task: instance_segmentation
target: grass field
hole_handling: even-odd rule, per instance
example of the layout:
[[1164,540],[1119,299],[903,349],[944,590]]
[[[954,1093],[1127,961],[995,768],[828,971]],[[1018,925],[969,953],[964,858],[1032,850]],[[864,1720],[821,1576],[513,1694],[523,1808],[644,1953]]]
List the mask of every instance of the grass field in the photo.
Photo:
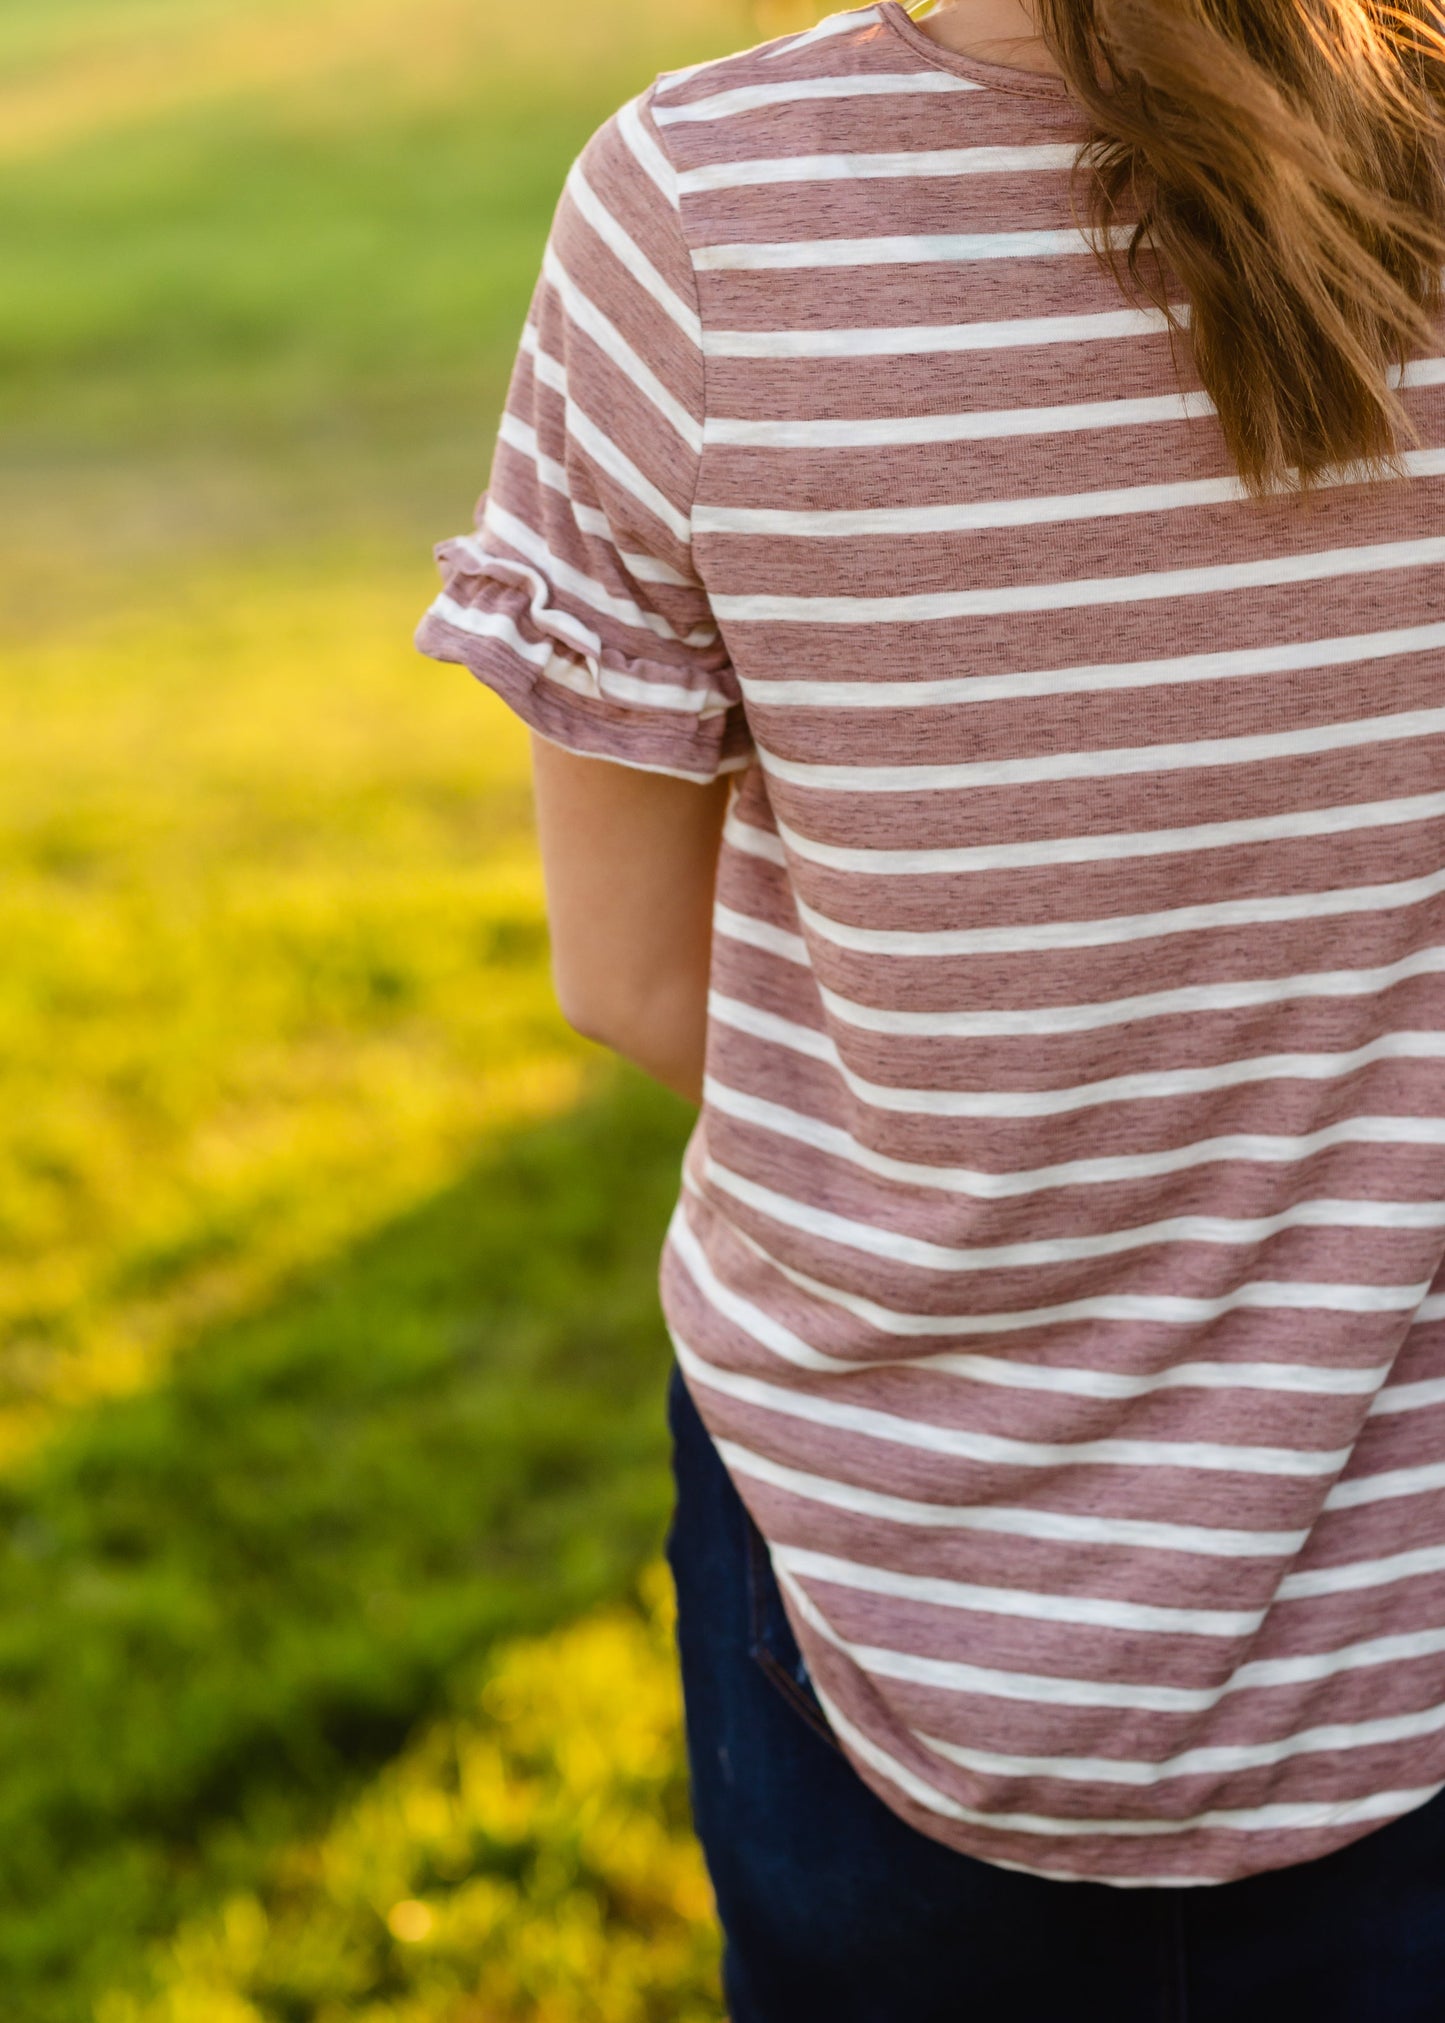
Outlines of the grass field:
[[568,161],[597,121],[655,73],[809,19],[728,0],[580,0],[500,14],[448,0],[14,0],[0,18],[0,750],[0,1951],[4,2023],[701,2023],[720,2014],[706,1883],[688,1827],[660,1539],[669,1505],[654,1264],[691,1113],[569,1036],[551,1006],[520,729],[464,674],[419,660],[409,638],[434,581],[429,548],[471,513],[550,213]]

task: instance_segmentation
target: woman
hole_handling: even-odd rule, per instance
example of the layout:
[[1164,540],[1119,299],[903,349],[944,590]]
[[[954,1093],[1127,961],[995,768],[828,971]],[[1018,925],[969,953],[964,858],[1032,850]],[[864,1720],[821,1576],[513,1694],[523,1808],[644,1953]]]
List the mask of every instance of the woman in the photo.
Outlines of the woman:
[[957,2018],[1266,2018],[1303,1999],[1313,2019],[1436,2019],[1445,2004],[1445,492],[1440,53],[1432,17],[1336,0],[1036,0],[966,0],[918,20],[888,0],[726,59],[663,75],[604,124],[572,167],[548,244],[475,534],[440,548],[446,586],[418,635],[425,652],[466,664],[531,724],[557,993],[571,1023],[701,1103],[661,1264],[678,1500],[670,1536],[696,1820],[717,1893],[734,2023]]

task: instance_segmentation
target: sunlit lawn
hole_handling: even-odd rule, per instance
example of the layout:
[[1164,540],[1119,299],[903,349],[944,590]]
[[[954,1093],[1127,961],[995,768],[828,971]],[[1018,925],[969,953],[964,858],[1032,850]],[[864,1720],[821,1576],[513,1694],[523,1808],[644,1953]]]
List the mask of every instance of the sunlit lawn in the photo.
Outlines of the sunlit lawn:
[[469,515],[561,174],[595,122],[655,73],[808,19],[723,0],[571,0],[532,10],[413,0],[11,0],[0,35],[0,947],[0,2016],[8,2023],[700,2023],[719,2014],[706,1883],[689,1833],[660,1541],[669,1503],[655,1263],[690,1113],[568,1036],[552,1008],[520,730],[464,673],[419,660],[409,636],[434,583],[428,549]]

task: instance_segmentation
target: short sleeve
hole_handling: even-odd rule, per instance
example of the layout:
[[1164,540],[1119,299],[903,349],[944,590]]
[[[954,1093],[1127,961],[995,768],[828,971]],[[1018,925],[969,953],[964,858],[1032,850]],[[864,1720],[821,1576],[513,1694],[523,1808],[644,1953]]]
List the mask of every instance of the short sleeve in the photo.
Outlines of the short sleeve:
[[466,666],[542,736],[578,753],[705,782],[748,764],[752,748],[735,674],[693,559],[691,514],[703,437],[704,358],[692,263],[682,232],[674,172],[650,113],[651,86],[602,124],[573,163],[556,209],[514,368],[490,472],[471,533],[445,541],[436,550],[443,585],[415,635],[423,654]]

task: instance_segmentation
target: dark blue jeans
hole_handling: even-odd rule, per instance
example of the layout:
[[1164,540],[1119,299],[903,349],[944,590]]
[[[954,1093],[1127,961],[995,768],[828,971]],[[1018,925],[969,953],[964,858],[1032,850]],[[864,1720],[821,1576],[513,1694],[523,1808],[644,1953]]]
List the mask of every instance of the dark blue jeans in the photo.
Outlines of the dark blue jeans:
[[694,1821],[714,1887],[724,1939],[723,1985],[732,2023],[1297,2023],[1445,2023],[1445,1795],[1319,1860],[1213,1887],[1153,1888],[1052,1881],[1008,1871],[946,1848],[902,1822],[856,1775],[831,1738],[787,1622],[766,1550],[673,1363],[668,1399],[676,1499],[665,1548],[674,1579]]

